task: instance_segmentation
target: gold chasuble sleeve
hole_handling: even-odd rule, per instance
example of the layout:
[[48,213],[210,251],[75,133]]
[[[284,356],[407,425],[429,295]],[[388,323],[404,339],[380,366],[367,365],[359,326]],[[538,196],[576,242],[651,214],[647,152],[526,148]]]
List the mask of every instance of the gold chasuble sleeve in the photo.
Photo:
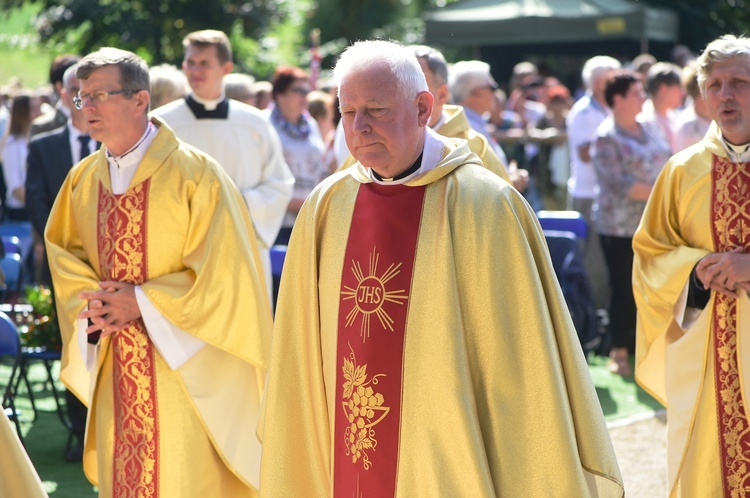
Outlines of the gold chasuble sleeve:
[[[480,165],[466,145],[444,141],[443,160],[433,169],[391,192],[384,186],[372,188],[360,163],[327,179],[310,196],[301,210],[289,246],[277,308],[273,352],[258,431],[263,442],[260,496],[393,496],[408,497],[499,496],[623,496],[619,470],[584,358],[553,271],[541,229],[528,205],[513,188]],[[403,194],[409,200],[393,212],[384,206]],[[415,243],[400,235],[401,225],[414,227]],[[396,345],[378,353],[378,341],[389,341]],[[350,259],[350,251],[360,244],[359,255]],[[373,232],[383,241],[373,245]],[[414,189],[414,196],[397,190]],[[359,209],[365,199],[369,210]],[[410,217],[419,212],[416,224]]]
[[[174,326],[207,343],[174,372],[156,352],[153,388],[167,388],[170,392],[153,393],[159,419],[154,428],[163,461],[156,461],[156,480],[162,470],[179,472],[181,459],[183,470],[201,462],[199,455],[170,453],[169,443],[180,428],[171,422],[172,409],[195,411],[192,417],[205,434],[200,436],[216,450],[216,460],[249,487],[258,487],[259,450],[254,431],[270,349],[271,315],[251,220],[242,198],[230,179],[212,159],[176,139],[172,131],[157,119],[153,121],[159,128],[125,195],[112,195],[104,148],[71,170],[52,209],[45,235],[55,289],[63,343],[62,380],[76,395],[90,405],[83,467],[91,481],[97,478],[97,452],[109,451],[109,442],[88,443],[111,415],[104,395],[120,399],[123,387],[112,376],[113,363],[117,375],[118,350],[110,336],[100,341],[96,367],[90,374],[86,371],[78,345],[77,315],[87,304],[77,296],[83,291],[98,289],[98,282],[129,274],[142,275],[132,283],[139,284],[151,303]],[[163,480],[157,483],[163,497],[175,493],[188,497],[176,483]],[[118,207],[107,215],[109,203]],[[114,336],[119,345],[126,338]]]
[[692,147],[674,156],[663,169],[654,186],[638,229],[633,238],[634,259],[633,274],[633,290],[637,307],[636,366],[635,376],[638,383],[664,405],[669,408],[669,402],[665,389],[665,356],[668,345],[680,339],[684,333],[675,317],[675,307],[688,282],[693,268],[701,258],[714,251],[711,238],[710,203],[712,154],[709,149]]

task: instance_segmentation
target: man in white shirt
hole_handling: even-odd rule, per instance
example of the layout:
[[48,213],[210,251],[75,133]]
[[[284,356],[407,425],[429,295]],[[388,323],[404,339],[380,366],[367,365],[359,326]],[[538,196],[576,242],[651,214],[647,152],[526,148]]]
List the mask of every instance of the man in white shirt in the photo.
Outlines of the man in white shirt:
[[[571,173],[568,183],[568,205],[570,209],[580,212],[592,227],[592,206],[598,190],[596,173],[591,159],[590,148],[596,137],[596,130],[610,113],[605,101],[604,94],[606,80],[611,71],[618,69],[622,66],[616,59],[606,56],[596,56],[585,62],[582,71],[582,78],[587,93],[573,105],[566,118],[566,125],[571,163]],[[589,230],[590,234],[585,256],[587,270],[593,285],[598,306],[604,306],[608,299],[608,289],[603,257],[595,230]]]

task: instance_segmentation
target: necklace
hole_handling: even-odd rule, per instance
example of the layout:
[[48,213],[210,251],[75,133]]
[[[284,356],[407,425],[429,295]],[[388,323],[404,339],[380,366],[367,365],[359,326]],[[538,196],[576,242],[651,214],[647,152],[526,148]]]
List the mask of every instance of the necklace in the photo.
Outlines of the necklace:
[[275,126],[293,139],[302,140],[307,140],[311,130],[309,124],[304,118],[304,116],[300,116],[298,124],[292,123],[285,119],[281,113],[278,107],[274,107],[271,113],[271,119]]

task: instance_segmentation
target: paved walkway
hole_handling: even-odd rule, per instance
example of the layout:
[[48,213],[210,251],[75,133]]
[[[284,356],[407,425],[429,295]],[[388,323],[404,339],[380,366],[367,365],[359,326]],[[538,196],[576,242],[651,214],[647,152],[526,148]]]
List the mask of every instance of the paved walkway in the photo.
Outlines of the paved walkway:
[[654,417],[628,423],[624,425],[616,423],[610,426],[609,431],[623,478],[626,498],[663,498],[667,496],[667,475],[666,464],[667,460],[666,445],[666,416],[662,410]]

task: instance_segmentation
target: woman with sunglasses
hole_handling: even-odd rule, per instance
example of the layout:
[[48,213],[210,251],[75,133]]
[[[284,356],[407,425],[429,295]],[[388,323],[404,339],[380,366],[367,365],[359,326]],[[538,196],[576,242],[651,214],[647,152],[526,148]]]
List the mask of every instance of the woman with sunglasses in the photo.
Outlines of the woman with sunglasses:
[[272,95],[274,104],[270,114],[270,120],[280,136],[285,159],[295,178],[294,191],[276,243],[286,245],[299,209],[309,193],[329,173],[324,159],[325,147],[318,125],[307,111],[307,96],[311,89],[310,81],[306,72],[300,68],[288,66],[280,66],[276,71],[272,80],[273,88]]

